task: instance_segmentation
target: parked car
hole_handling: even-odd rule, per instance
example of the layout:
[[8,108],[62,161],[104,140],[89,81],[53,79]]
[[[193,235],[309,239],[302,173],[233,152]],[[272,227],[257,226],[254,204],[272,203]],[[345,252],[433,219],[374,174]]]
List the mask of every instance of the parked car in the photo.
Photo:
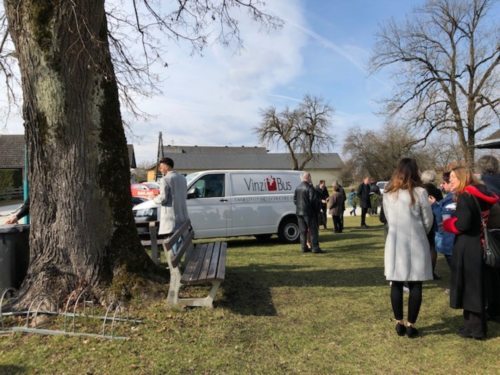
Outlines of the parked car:
[[147,201],[147,199],[138,197],[133,197],[131,198],[132,204],[133,207],[139,204],[143,203]]
[[[229,237],[234,236],[252,235],[260,239],[268,238],[273,234],[277,234],[283,242],[296,242],[299,238],[299,231],[293,198],[295,189],[300,183],[300,172],[296,171],[271,170],[265,171],[225,170],[227,171],[207,171],[194,173],[187,176],[187,206],[190,219],[194,229],[195,238]],[[153,201],[148,201],[133,208],[135,221],[140,235],[149,235],[148,225],[150,221],[157,221],[159,206]]]
[[151,199],[160,194],[160,187],[158,183],[152,182],[143,182],[145,183],[132,184],[131,187],[131,195],[134,197],[139,197],[149,199]]
[[376,184],[379,188],[382,195],[384,194],[385,190],[385,186],[387,185],[388,181],[378,181]]

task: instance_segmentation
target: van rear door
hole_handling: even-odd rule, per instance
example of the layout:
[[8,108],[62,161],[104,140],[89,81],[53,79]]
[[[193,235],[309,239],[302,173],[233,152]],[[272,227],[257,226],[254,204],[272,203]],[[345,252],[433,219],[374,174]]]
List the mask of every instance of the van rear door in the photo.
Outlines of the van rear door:
[[230,205],[226,196],[226,182],[225,173],[211,173],[209,174],[204,174],[191,184],[188,190],[188,199],[187,203],[189,215],[195,234],[196,238],[223,237],[227,236],[227,230],[230,211]]

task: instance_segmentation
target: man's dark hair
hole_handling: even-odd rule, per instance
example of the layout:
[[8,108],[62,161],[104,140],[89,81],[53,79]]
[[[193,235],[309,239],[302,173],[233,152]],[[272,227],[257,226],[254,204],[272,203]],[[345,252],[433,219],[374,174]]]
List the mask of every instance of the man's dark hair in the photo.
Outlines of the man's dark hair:
[[174,161],[170,158],[167,157],[160,159],[159,163],[161,164],[161,163],[165,164],[171,168],[174,168]]

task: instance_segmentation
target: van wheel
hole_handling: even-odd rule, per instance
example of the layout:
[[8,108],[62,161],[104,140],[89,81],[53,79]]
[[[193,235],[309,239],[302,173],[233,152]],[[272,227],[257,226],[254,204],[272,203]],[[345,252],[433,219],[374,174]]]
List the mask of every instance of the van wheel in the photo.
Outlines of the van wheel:
[[294,243],[298,242],[299,238],[299,229],[297,219],[289,217],[284,219],[281,223],[279,227],[278,234],[279,239],[283,242],[290,243]]
[[264,242],[270,240],[272,234],[258,234],[260,235],[255,235],[256,240],[260,242]]

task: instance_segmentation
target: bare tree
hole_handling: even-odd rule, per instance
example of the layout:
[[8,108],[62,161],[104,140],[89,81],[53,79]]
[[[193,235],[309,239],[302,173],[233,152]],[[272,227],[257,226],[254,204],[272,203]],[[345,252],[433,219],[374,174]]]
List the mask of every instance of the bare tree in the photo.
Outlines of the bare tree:
[[499,4],[494,0],[429,0],[422,8],[414,10],[410,20],[400,26],[391,20],[381,29],[371,62],[374,71],[390,66],[398,68],[396,90],[394,94],[386,103],[386,112],[391,115],[399,114],[403,120],[420,128],[422,136],[415,141],[425,141],[429,135],[436,131],[450,130],[456,133],[464,161],[472,167],[474,160],[474,148],[477,134],[487,129],[497,130],[499,125],[498,68],[500,57],[498,23],[492,18],[495,12],[488,13]]
[[330,149],[334,142],[334,138],[329,134],[329,130],[331,122],[332,108],[320,98],[310,96],[306,95],[298,107],[298,108],[291,110],[287,108],[278,114],[275,107],[271,107],[262,111],[262,124],[254,129],[261,143],[272,144],[284,144],[290,154],[292,161],[292,168],[295,170],[303,170],[307,164],[321,152]]
[[[388,180],[402,157],[412,157],[416,159],[421,169],[443,169],[438,164],[441,159],[438,159],[434,147],[430,148],[430,144],[434,145],[434,142],[430,142],[424,149],[415,142],[416,138],[412,133],[408,126],[403,126],[392,124],[386,124],[381,130],[377,131],[367,130],[365,131],[358,128],[350,128],[344,142],[343,152],[347,159],[345,162],[347,168],[343,173],[346,180],[359,181],[367,175],[379,180]],[[441,146],[440,155],[448,155],[445,150],[450,148]]]
[[[209,24],[218,23],[224,40],[231,35],[238,37],[238,24],[231,11],[239,7],[248,9],[256,20],[270,19],[256,7],[261,1],[217,0],[185,0],[175,3],[176,10],[164,15],[158,14],[159,5],[149,0],[131,0],[132,14],[125,17],[120,9],[106,14],[103,1],[93,0],[54,1],[22,0],[5,0],[4,26],[8,20],[8,32],[1,43],[0,56],[8,60],[14,57],[18,59],[23,95],[23,112],[29,156],[30,200],[31,204],[30,263],[27,276],[22,286],[20,305],[27,305],[35,297],[47,294],[62,302],[74,289],[89,288],[100,301],[126,296],[144,277],[158,280],[162,277],[140,245],[132,216],[129,185],[130,176],[126,142],[120,111],[119,86],[124,90],[135,85],[141,89],[141,79],[152,79],[149,70],[154,59],[160,58],[151,29],[155,28],[175,38],[185,38],[200,49],[205,42]],[[132,36],[120,34],[120,28],[110,30],[110,19],[113,26],[128,25],[135,30],[143,49],[144,61],[133,60],[124,40]],[[5,63],[0,69],[5,73],[8,85],[14,84]],[[16,49],[8,54],[6,49],[11,40]],[[123,78],[117,81],[117,73]]]

